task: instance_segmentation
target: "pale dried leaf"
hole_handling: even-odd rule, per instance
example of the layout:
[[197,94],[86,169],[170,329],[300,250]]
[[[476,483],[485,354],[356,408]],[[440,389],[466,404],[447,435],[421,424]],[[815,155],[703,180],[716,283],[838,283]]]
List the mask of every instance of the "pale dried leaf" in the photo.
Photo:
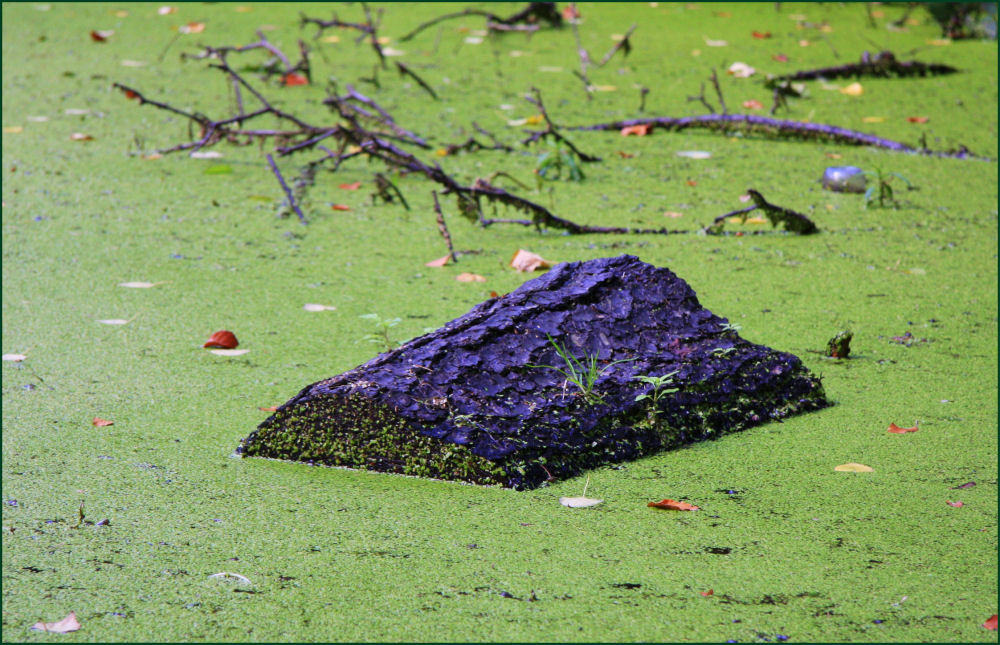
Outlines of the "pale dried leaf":
[[123,325],[127,324],[130,320],[122,319],[98,319],[97,322],[108,325]]
[[79,630],[81,626],[77,619],[74,611],[71,611],[66,617],[59,621],[49,623],[37,622],[30,629],[37,631],[59,633],[66,633]]
[[159,283],[154,283],[139,281],[129,282],[120,283],[117,285],[121,287],[132,288],[150,288],[155,286]]
[[559,497],[560,504],[567,507],[576,508],[590,507],[601,503],[604,501],[600,499],[589,498],[580,496],[581,497]]
[[25,360],[28,357],[24,354],[16,354],[12,353],[10,354],[3,354],[0,358],[4,361],[20,362]]
[[239,356],[245,354],[250,351],[246,349],[210,349],[210,353],[221,356]]
[[464,272],[456,276],[456,280],[463,282],[485,282],[486,278],[480,275],[466,272]]
[[509,265],[519,272],[529,272],[541,269],[547,269],[552,267],[554,263],[543,258],[539,255],[529,251],[519,249],[512,258]]
[[699,151],[695,150],[693,151],[677,151],[677,156],[694,159],[708,159],[712,157],[711,153],[707,151]]
[[317,312],[331,310],[331,311],[336,309],[337,307],[318,304],[312,304],[311,303],[303,305],[303,310],[311,312]]
[[252,582],[246,577],[239,574],[227,572],[219,572],[208,576],[209,578],[218,579],[233,580],[248,585],[252,585]]
[[846,472],[873,472],[874,469],[866,465],[853,462],[843,464],[839,465],[834,468],[835,471]]

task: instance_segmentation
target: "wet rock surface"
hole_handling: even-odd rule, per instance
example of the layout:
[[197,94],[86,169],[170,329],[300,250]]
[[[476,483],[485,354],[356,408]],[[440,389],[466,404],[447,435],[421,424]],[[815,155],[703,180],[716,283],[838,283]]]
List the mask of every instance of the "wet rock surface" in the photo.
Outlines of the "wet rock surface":
[[[528,489],[604,463],[624,461],[829,405],[819,380],[810,374],[796,356],[744,341],[726,321],[700,305],[695,292],[674,273],[625,256],[561,264],[510,293],[479,304],[463,316],[347,372],[306,387],[242,441],[238,451],[243,454]],[[589,396],[550,366],[567,367],[549,337],[585,365],[592,355],[602,372]],[[636,378],[672,373],[670,388],[652,405],[652,385]]]

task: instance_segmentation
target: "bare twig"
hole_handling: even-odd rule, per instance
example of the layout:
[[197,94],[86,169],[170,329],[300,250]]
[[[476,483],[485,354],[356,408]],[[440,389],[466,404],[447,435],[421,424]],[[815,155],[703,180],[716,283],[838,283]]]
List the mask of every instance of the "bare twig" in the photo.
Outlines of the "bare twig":
[[703,81],[700,86],[700,91],[698,96],[688,96],[687,99],[688,102],[695,101],[700,101],[708,110],[710,114],[715,114],[716,112],[714,107],[706,99],[704,90],[705,88]]
[[292,192],[286,183],[276,164],[275,163],[271,154],[267,154],[267,160],[281,187],[284,191],[291,207],[293,208],[302,224],[308,223],[305,217],[295,200]]
[[526,94],[525,99],[538,107],[546,124],[546,129],[539,131],[530,131],[530,136],[522,142],[525,146],[550,136],[557,141],[565,144],[581,161],[588,162],[596,162],[601,161],[601,158],[584,153],[577,148],[574,144],[562,135],[551,120],[543,103],[540,91],[536,88],[532,86],[531,90],[535,97]]
[[596,67],[602,67],[619,51],[623,51],[623,57],[627,57],[631,51],[632,47],[630,41],[630,37],[637,27],[637,25],[633,24],[620,41],[618,41],[600,61],[596,63]]
[[440,207],[438,196],[436,191],[432,191],[434,203],[434,210],[439,231],[444,239],[448,249],[450,260],[453,264],[457,262],[457,257],[454,250],[450,234],[446,225],[443,214]]
[[712,74],[710,79],[713,85],[717,95],[720,102],[721,109],[721,113],[726,116],[727,113],[727,108],[725,104],[724,99],[718,80],[717,74],[715,69],[713,67]]
[[415,80],[418,85],[431,95],[434,100],[439,100],[439,98],[431,87],[419,76],[403,63],[397,61],[395,64],[401,76],[408,76]]

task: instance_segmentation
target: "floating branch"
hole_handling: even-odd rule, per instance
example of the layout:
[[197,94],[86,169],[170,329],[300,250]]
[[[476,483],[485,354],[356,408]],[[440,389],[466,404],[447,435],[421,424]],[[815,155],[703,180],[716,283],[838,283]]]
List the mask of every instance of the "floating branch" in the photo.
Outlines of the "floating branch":
[[936,151],[917,147],[865,133],[829,125],[777,119],[757,115],[737,114],[710,114],[706,115],[679,118],[661,117],[626,120],[594,125],[569,127],[570,130],[591,131],[619,130],[629,126],[646,125],[671,131],[678,131],[690,128],[699,128],[729,132],[736,130],[778,138],[798,137],[833,142],[848,145],[867,145],[895,151],[947,158],[990,160],[974,155],[964,145],[953,151]]
[[267,154],[267,160],[281,187],[285,193],[291,207],[295,212],[299,218],[301,223],[306,224],[307,222],[305,217],[296,202],[292,192],[286,183],[280,171],[275,163],[271,154]]
[[547,22],[552,27],[557,28],[562,26],[562,17],[556,7],[554,2],[531,2],[522,10],[506,18],[501,17],[491,12],[477,9],[467,9],[463,11],[445,14],[421,24],[410,32],[399,39],[403,42],[408,41],[422,31],[434,25],[447,20],[469,16],[481,16],[486,18],[487,29],[495,31],[536,31],[540,22]]
[[229,53],[242,53],[258,49],[263,49],[270,53],[273,57],[269,62],[259,68],[265,75],[265,79],[275,75],[281,75],[282,79],[287,79],[290,75],[301,71],[311,83],[311,73],[308,56],[308,50],[304,42],[299,39],[300,60],[293,65],[288,56],[266,38],[262,31],[258,30],[256,34],[260,40],[256,42],[241,47],[229,46],[215,47],[205,46],[202,52],[195,54],[181,54],[182,59],[202,60],[207,59],[218,59],[224,61]]
[[792,74],[768,77],[766,84],[769,88],[782,81],[799,81],[820,79],[853,78],[868,76],[884,78],[917,76],[921,77],[957,73],[959,69],[943,64],[929,64],[916,61],[898,61],[892,52],[884,51],[872,56],[867,51],[862,54],[860,61],[856,63],[796,72]]
[[616,43],[612,48],[599,62],[594,65],[597,67],[602,67],[609,62],[614,55],[619,51],[623,51],[623,57],[627,58],[632,48],[630,41],[630,37],[637,27],[637,25],[633,24],[626,33],[621,40]]
[[715,218],[712,224],[702,229],[702,233],[713,234],[721,233],[725,221],[730,217],[738,216],[745,222],[748,214],[757,208],[762,210],[774,228],[781,224],[785,230],[803,235],[818,233],[818,227],[807,216],[792,210],[769,203],[759,192],[751,188],[747,192],[754,203],[752,206],[725,214]]
[[543,103],[540,92],[537,88],[532,87],[531,91],[535,96],[526,95],[524,99],[538,107],[546,124],[546,129],[539,131],[530,131],[530,136],[521,143],[526,145],[551,137],[558,142],[563,143],[583,162],[600,162],[601,158],[583,153],[570,141],[561,134],[551,120]]
[[[365,118],[391,130],[396,136],[427,150],[430,146],[426,140],[412,132],[398,125],[390,114],[372,99],[355,90],[351,85],[347,85],[347,93],[342,96],[330,96],[323,100],[323,103],[338,111],[342,117]],[[356,104],[360,104],[374,111],[361,107]]]
[[436,191],[432,191],[434,203],[434,210],[439,231],[446,242],[449,254],[449,261],[453,263],[457,263],[457,257],[453,247],[451,237],[446,225],[443,214],[440,207],[438,196]]
[[431,87],[419,76],[403,63],[399,62],[394,62],[401,76],[409,76],[422,88],[431,95],[434,100],[439,100],[439,98]]

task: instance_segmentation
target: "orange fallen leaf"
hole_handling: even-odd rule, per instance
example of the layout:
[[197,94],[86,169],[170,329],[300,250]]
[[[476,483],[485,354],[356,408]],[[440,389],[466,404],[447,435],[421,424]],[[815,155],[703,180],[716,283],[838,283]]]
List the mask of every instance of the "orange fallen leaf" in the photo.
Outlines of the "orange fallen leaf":
[[92,420],[92,425],[96,427],[104,427],[113,425],[113,421],[104,419],[99,417],[94,417],[93,422]]
[[701,508],[682,501],[678,501],[670,499],[664,499],[659,502],[650,502],[646,505],[649,507],[658,508],[667,510],[690,511],[699,510]]
[[331,206],[332,210],[339,211],[349,211],[351,210],[349,206],[341,204],[334,204]]
[[900,434],[914,432],[918,431],[919,427],[918,424],[911,428],[905,428],[897,426],[895,423],[890,423],[888,430],[889,433]]
[[982,627],[991,630],[996,631],[998,628],[998,615],[994,614],[982,624]]
[[623,151],[618,151],[618,153],[622,158],[627,159],[634,158],[635,156],[634,154]]
[[575,4],[571,3],[566,7],[562,10],[562,15],[565,20],[570,21],[574,20],[579,18],[581,14],[576,8]]
[[824,153],[826,157],[832,159],[841,159],[842,155],[838,153],[828,153]]
[[834,468],[835,471],[846,472],[873,472],[874,469],[866,465],[853,462],[843,464],[839,465]]
[[450,254],[431,261],[425,263],[425,266],[432,267],[442,267],[448,264],[452,258]]
[[667,211],[663,213],[663,216],[673,218],[678,218],[683,217],[683,213],[679,212],[671,211]]
[[743,107],[747,109],[760,110],[764,108],[763,104],[759,101],[755,99],[751,99],[743,102]]
[[82,133],[74,133],[70,135],[70,139],[74,141],[90,141],[94,140],[92,136]]
[[345,190],[358,190],[361,186],[361,182],[357,181],[356,182],[339,184],[338,188]]
[[277,406],[272,406],[268,407],[259,407],[260,412],[261,411],[272,412],[277,411]]
[[191,22],[181,26],[178,29],[179,32],[183,34],[195,34],[203,32],[206,26],[205,23],[199,22]]
[[752,36],[756,39],[768,39],[772,36],[771,32],[763,32],[753,31]]
[[638,136],[647,136],[652,129],[653,125],[651,124],[637,124],[639,125],[626,126],[621,129],[621,136],[627,136],[631,135]]
[[456,276],[456,280],[463,282],[485,282],[486,278],[480,275],[466,272],[464,272]]
[[688,180],[686,181],[687,185],[692,186],[692,187],[697,185],[697,182],[693,180]]
[[90,35],[91,39],[95,42],[105,42],[114,34],[114,30],[91,30]]
[[529,272],[541,269],[547,269],[553,266],[553,262],[544,259],[540,256],[529,251],[519,249],[512,258],[509,265],[519,272]]
[[203,346],[205,348],[234,349],[239,345],[238,340],[232,332],[227,330],[222,330],[214,332]]
[[490,294],[490,298],[492,299],[500,297],[500,293],[499,295],[498,292],[494,291],[491,291]]
[[953,502],[949,500],[945,501],[949,506],[956,507],[963,507],[964,503],[960,501]]
[[37,622],[30,629],[37,631],[59,633],[66,633],[79,630],[81,626],[77,619],[74,611],[71,611],[66,617],[59,621],[49,623]]
[[701,595],[705,597],[709,597],[713,595],[714,593],[714,589],[710,589],[706,591],[699,592],[700,594]]
[[912,117],[907,117],[907,121],[911,123],[916,123],[920,124],[927,123],[930,117],[922,116],[914,116]]
[[287,73],[282,78],[282,84],[286,86],[297,86],[308,85],[309,82],[307,78],[296,73]]

